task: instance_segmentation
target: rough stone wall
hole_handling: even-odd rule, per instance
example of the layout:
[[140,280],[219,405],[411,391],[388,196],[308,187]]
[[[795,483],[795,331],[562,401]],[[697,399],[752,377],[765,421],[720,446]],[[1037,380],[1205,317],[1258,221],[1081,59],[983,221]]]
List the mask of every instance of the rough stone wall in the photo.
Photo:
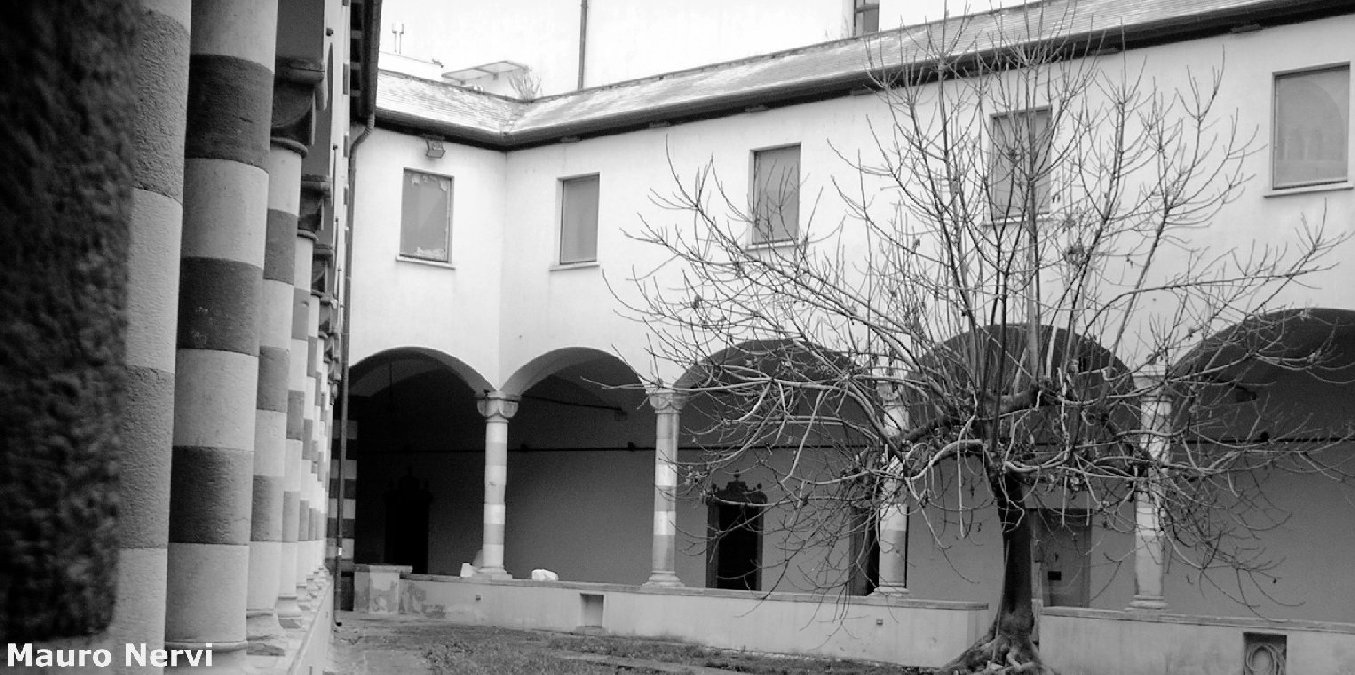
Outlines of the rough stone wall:
[[0,11],[0,247],[0,641],[22,642],[97,632],[106,627],[113,613],[118,539],[117,430],[123,399],[124,306],[135,90],[132,55],[136,15],[129,0],[9,0]]

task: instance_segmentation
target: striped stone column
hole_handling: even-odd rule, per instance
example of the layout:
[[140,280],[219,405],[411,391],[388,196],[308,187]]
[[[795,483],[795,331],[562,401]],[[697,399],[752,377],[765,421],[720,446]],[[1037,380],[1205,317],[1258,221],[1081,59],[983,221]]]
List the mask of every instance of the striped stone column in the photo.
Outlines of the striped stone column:
[[[319,330],[322,296],[311,287],[308,308],[307,337],[308,352],[307,375],[308,448],[309,458],[306,467],[307,490],[309,497],[304,527],[307,534],[306,545],[307,560],[305,572],[309,589],[313,594],[315,590],[314,578],[322,563],[322,540],[318,531],[318,518],[325,501],[320,476],[324,453],[324,444],[320,441],[323,433],[322,400],[320,389],[322,354]],[[312,282],[315,269],[312,265],[308,287]]]
[[[1157,472],[1149,472],[1136,495],[1136,526],[1135,571],[1136,591],[1130,604],[1129,609],[1161,611],[1167,607],[1163,590],[1163,574],[1166,552],[1164,534],[1160,525],[1158,479]],[[1163,435],[1169,428],[1171,415],[1171,403],[1165,392],[1165,369],[1158,364],[1143,367],[1134,377],[1136,389],[1140,391],[1140,412],[1142,428],[1146,431],[1140,442],[1148,456],[1157,461],[1165,460],[1170,449],[1169,439]]]
[[683,586],[675,572],[676,556],[676,523],[677,455],[680,427],[680,412],[686,398],[681,394],[670,390],[658,390],[650,393],[648,400],[656,415],[656,440],[655,445],[652,568],[651,575],[644,585],[653,586]]
[[268,158],[277,13],[276,0],[200,0],[193,3],[187,132],[185,138],[184,217],[181,259],[165,637],[168,648],[201,649],[211,642],[216,666],[227,671],[245,669],[245,609],[249,563],[254,431],[257,395],[260,303],[268,190]]
[[[290,518],[292,524],[284,526],[284,542],[290,529],[295,529],[294,554],[292,558],[292,594],[304,605],[309,567],[309,537],[312,436],[313,432],[312,391],[308,376],[311,354],[308,329],[310,317],[312,260],[316,234],[306,219],[299,221],[295,251],[294,286],[290,387],[288,404],[289,470],[295,469],[295,480],[288,474],[287,491],[284,495],[285,518]],[[296,463],[290,464],[294,452]],[[295,509],[290,505],[294,499]]]
[[504,550],[506,515],[505,494],[506,494],[508,422],[517,410],[519,399],[496,390],[480,398],[478,402],[479,412],[486,417],[483,525],[483,564],[476,574],[491,578],[511,578],[504,566]]
[[301,169],[304,147],[276,137],[268,157],[269,189],[260,332],[259,373],[257,396],[249,584],[247,602],[247,637],[258,645],[282,634],[276,611],[282,564],[286,437],[294,279],[293,272]]
[[127,330],[126,353],[128,395],[122,420],[120,549],[118,561],[117,602],[110,634],[114,644],[144,643],[151,649],[161,648],[164,640],[166,571],[170,490],[170,451],[173,441],[175,360],[180,247],[183,213],[184,142],[189,65],[190,5],[179,0],[140,0],[138,41],[135,49],[137,109],[134,176],[127,283]]

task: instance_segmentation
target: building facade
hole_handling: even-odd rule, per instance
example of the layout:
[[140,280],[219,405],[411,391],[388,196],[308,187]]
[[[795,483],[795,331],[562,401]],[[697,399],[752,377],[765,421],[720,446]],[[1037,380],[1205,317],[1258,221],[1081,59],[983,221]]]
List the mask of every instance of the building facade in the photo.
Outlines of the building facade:
[[[682,486],[675,466],[697,461],[711,413],[681,396],[689,364],[667,363],[651,354],[654,337],[626,308],[642,301],[635,279],[656,269],[661,283],[681,286],[661,248],[643,241],[647,224],[680,225],[692,215],[664,209],[660,201],[707,166],[718,179],[719,199],[754,210],[768,166],[794,167],[795,179],[778,187],[780,231],[747,233],[749,245],[771,249],[840,228],[850,217],[835,194],[860,178],[846,158],[873,151],[890,122],[878,76],[922,63],[918,47],[934,23],[527,100],[387,71],[379,78],[375,129],[360,149],[355,197],[349,440],[345,463],[354,477],[354,539],[342,548],[359,566],[408,565],[404,581],[358,593],[392,592],[385,606],[460,620],[685,636],[723,646],[821,651],[933,666],[971,643],[997,593],[1002,545],[997,530],[917,511],[878,529],[879,563],[869,541],[818,543],[790,525],[796,514],[779,508],[761,512],[756,536],[718,546],[709,537],[723,519],[718,494],[777,498],[772,472],[735,464]],[[1219,72],[1216,111],[1257,142],[1240,164],[1250,181],[1173,255],[1177,267],[1189,266],[1193,251],[1239,251],[1284,245],[1306,222],[1346,238],[1355,226],[1355,198],[1350,190],[1349,68],[1355,14],[1333,2],[1222,1],[1127,10],[1100,1],[1042,6],[1045,34],[1113,37],[1114,47],[1074,56],[1102,72],[1129,72],[1163,91],[1187,91],[1200,73]],[[1355,578],[1339,569],[1355,547],[1342,528],[1351,506],[1343,483],[1277,476],[1267,493],[1288,518],[1264,534],[1264,544],[1285,552],[1266,587],[1222,585],[1148,551],[1157,540],[1150,520],[1125,533],[1083,522],[1064,531],[1070,568],[1050,554],[1041,560],[1043,652],[1062,672],[1107,672],[1093,647],[1158,640],[1163,654],[1124,654],[1120,672],[1229,672],[1283,638],[1291,671],[1324,672],[1355,649]],[[1308,353],[1322,346],[1346,360],[1355,349],[1355,304],[1345,240],[1326,265],[1276,299],[1331,330],[1294,330],[1285,349]],[[1348,433],[1355,396],[1348,379],[1273,372],[1256,385],[1266,398],[1313,412],[1308,422],[1330,440]],[[1323,149],[1311,149],[1319,179],[1293,167],[1298,108],[1320,110]],[[974,31],[1028,24],[1021,9],[979,14],[967,24]],[[1142,346],[1127,342],[1113,357],[1138,370],[1151,361]],[[880,218],[897,208],[897,198],[877,184],[867,185]],[[1290,106],[1291,87],[1316,88],[1323,103]],[[522,581],[542,567],[563,581],[538,587]],[[923,626],[959,627],[940,648]],[[533,591],[551,610],[516,610]],[[836,621],[858,636],[849,639],[822,627]],[[771,452],[770,464],[795,461],[785,448]],[[844,252],[868,249],[845,234]],[[1199,337],[1230,328],[1222,318]],[[844,608],[804,614],[805,606]],[[459,579],[465,563],[477,576]]]

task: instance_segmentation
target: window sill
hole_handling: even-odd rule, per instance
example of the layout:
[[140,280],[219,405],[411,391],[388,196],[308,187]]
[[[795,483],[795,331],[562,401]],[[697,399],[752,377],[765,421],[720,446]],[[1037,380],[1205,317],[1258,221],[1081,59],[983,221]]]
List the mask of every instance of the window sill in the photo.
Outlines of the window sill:
[[751,243],[745,246],[745,251],[762,251],[786,249],[798,248],[801,244],[800,240],[796,239],[786,239],[771,242]]
[[1262,194],[1263,198],[1272,198],[1281,197],[1298,194],[1309,194],[1323,192],[1349,190],[1355,189],[1355,185],[1348,181],[1335,182],[1285,188],[1272,188]]
[[427,260],[416,258],[397,255],[396,261],[402,263],[409,263],[443,269],[452,270],[456,269],[452,263],[448,262],[440,262]]
[[567,263],[560,263],[554,264],[549,267],[549,271],[558,271],[580,269],[589,269],[601,267],[599,261],[583,261],[585,262]]

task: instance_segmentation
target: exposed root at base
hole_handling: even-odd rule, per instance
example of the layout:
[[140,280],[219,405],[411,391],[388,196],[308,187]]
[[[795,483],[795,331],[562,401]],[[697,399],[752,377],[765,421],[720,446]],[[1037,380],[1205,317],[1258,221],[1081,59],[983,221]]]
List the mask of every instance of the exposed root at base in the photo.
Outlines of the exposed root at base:
[[1013,675],[1017,674],[1030,675],[1058,675],[1055,671],[1045,666],[1040,659],[1033,645],[1029,640],[1001,634],[994,636],[990,635],[972,646],[952,662],[935,671],[935,675]]

